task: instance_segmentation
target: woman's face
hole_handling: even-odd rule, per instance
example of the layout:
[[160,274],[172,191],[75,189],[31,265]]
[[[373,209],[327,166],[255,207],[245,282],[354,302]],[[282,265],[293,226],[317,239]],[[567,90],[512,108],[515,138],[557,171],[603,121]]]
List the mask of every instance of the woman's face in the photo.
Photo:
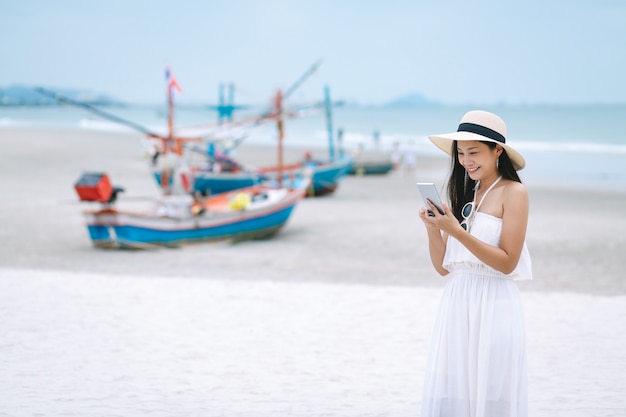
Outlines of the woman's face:
[[490,177],[498,173],[496,162],[502,150],[497,147],[492,149],[487,145],[479,141],[457,141],[457,155],[459,163],[464,167],[471,179],[476,181]]

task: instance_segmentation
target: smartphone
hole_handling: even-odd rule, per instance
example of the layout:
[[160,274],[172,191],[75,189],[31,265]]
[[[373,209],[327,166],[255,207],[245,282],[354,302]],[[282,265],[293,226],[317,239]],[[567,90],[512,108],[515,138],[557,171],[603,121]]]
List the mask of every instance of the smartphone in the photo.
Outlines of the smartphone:
[[[444,214],[443,208],[442,201],[436,188],[434,183],[421,183],[419,182],[416,184],[420,192],[426,206],[426,207],[430,207],[427,202],[428,199],[438,210],[440,214]],[[429,209],[428,211],[430,216],[434,216],[434,213]]]

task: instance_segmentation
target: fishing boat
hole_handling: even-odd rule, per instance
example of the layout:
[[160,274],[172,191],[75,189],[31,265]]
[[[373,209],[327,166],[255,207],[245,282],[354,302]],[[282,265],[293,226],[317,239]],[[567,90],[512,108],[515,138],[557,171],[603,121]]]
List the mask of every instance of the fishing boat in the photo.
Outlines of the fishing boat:
[[379,157],[375,158],[371,157],[367,158],[360,157],[356,157],[353,164],[350,169],[349,174],[358,176],[369,175],[384,175],[393,170],[393,164],[389,157]]
[[[353,159],[347,156],[329,161],[304,161],[300,163],[284,165],[282,169],[283,182],[299,181],[304,177],[310,177],[310,184],[307,196],[318,196],[331,193],[336,190],[340,180],[350,171]],[[206,193],[220,193],[235,190],[239,188],[252,186],[258,184],[272,184],[277,182],[278,172],[278,167],[264,167],[253,170],[227,170],[219,169],[215,171],[211,170],[197,170],[193,172],[195,190]]]
[[[200,136],[180,136],[174,134],[174,119],[173,89],[179,88],[168,67],[166,74],[168,101],[168,133],[164,135],[153,132],[142,126],[110,114],[85,103],[76,101],[41,88],[36,91],[54,98],[59,102],[78,106],[144,133],[159,144],[158,153],[152,158],[159,183],[161,194],[148,209],[140,211],[121,210],[116,207],[117,196],[124,189],[111,186],[107,173],[85,173],[74,185],[80,201],[100,203],[99,209],[84,211],[90,238],[95,246],[111,248],[146,248],[177,245],[183,243],[204,240],[234,240],[262,238],[271,236],[284,226],[298,201],[304,197],[310,180],[304,177],[284,185],[280,174],[277,184],[261,184],[218,195],[208,195],[199,191],[194,191],[192,171],[186,162],[183,151],[189,142],[199,142],[206,139]],[[282,173],[283,114],[279,105],[277,114],[268,115],[267,119],[276,120],[279,132],[278,159],[278,170]],[[277,104],[282,102],[280,89],[276,95]]]
[[[339,158],[334,158],[330,160],[318,161],[306,157],[302,163],[291,164],[284,167],[284,175],[290,180],[306,177],[310,177],[311,181],[307,196],[320,196],[332,193],[336,190],[340,181],[350,170],[353,162],[351,157],[347,156]],[[276,180],[277,170],[274,166],[267,168],[261,168],[257,170],[258,175],[264,178],[264,182],[274,183]]]
[[[306,196],[319,196],[329,194],[336,190],[341,179],[349,173],[353,164],[352,156],[344,155],[341,146],[336,157],[335,152],[335,142],[333,137],[332,116],[331,109],[333,105],[330,99],[329,87],[325,87],[325,100],[326,118],[328,134],[328,144],[329,158],[324,160],[312,159],[309,152],[305,153],[303,160],[297,163],[252,169],[246,169],[240,164],[223,154],[208,153],[210,161],[202,167],[193,169],[194,189],[204,193],[220,193],[263,183],[276,183],[280,177],[282,182],[300,181],[305,176],[310,178],[310,185]],[[267,113],[265,117],[273,117],[284,114],[282,107],[282,101],[289,94],[285,93],[280,99],[276,98],[272,111]],[[278,145],[282,146],[282,136]]]
[[112,189],[107,175],[99,173],[85,173],[75,185],[81,201],[95,201],[101,204],[99,208],[83,211],[89,236],[94,246],[106,248],[119,248],[146,249],[158,247],[170,247],[193,242],[212,240],[226,240],[237,241],[251,239],[261,239],[271,237],[281,229],[288,220],[295,206],[304,196],[309,182],[303,181],[296,187],[272,187],[261,185],[246,188],[205,198],[199,194],[164,195],[156,199],[143,211],[132,211],[115,208],[115,198],[111,198]]

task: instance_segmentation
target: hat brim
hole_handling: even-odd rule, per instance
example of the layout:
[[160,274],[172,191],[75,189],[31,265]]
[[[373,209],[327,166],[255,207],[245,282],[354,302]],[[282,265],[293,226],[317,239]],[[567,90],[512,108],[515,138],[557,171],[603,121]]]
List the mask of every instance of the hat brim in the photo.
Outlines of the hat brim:
[[453,141],[481,141],[492,142],[500,145],[506,152],[512,162],[513,166],[516,171],[522,170],[526,165],[524,157],[517,151],[509,145],[500,142],[475,133],[462,131],[460,132],[456,132],[429,136],[429,140],[439,148],[452,157],[452,149]]

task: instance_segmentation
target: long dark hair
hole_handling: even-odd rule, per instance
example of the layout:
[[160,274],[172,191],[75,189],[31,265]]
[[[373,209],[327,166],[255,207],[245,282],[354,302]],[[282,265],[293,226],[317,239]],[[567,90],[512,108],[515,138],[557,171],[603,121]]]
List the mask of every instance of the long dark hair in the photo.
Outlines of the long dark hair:
[[[451,173],[448,184],[448,195],[454,216],[461,222],[463,220],[461,211],[465,204],[473,199],[476,182],[466,175],[466,171],[460,163],[458,159],[458,146],[457,141],[453,141],[451,158],[452,164]],[[522,183],[520,178],[504,148],[499,158],[498,172],[503,178]],[[479,141],[485,144],[491,149],[495,149],[496,143],[488,141]]]

